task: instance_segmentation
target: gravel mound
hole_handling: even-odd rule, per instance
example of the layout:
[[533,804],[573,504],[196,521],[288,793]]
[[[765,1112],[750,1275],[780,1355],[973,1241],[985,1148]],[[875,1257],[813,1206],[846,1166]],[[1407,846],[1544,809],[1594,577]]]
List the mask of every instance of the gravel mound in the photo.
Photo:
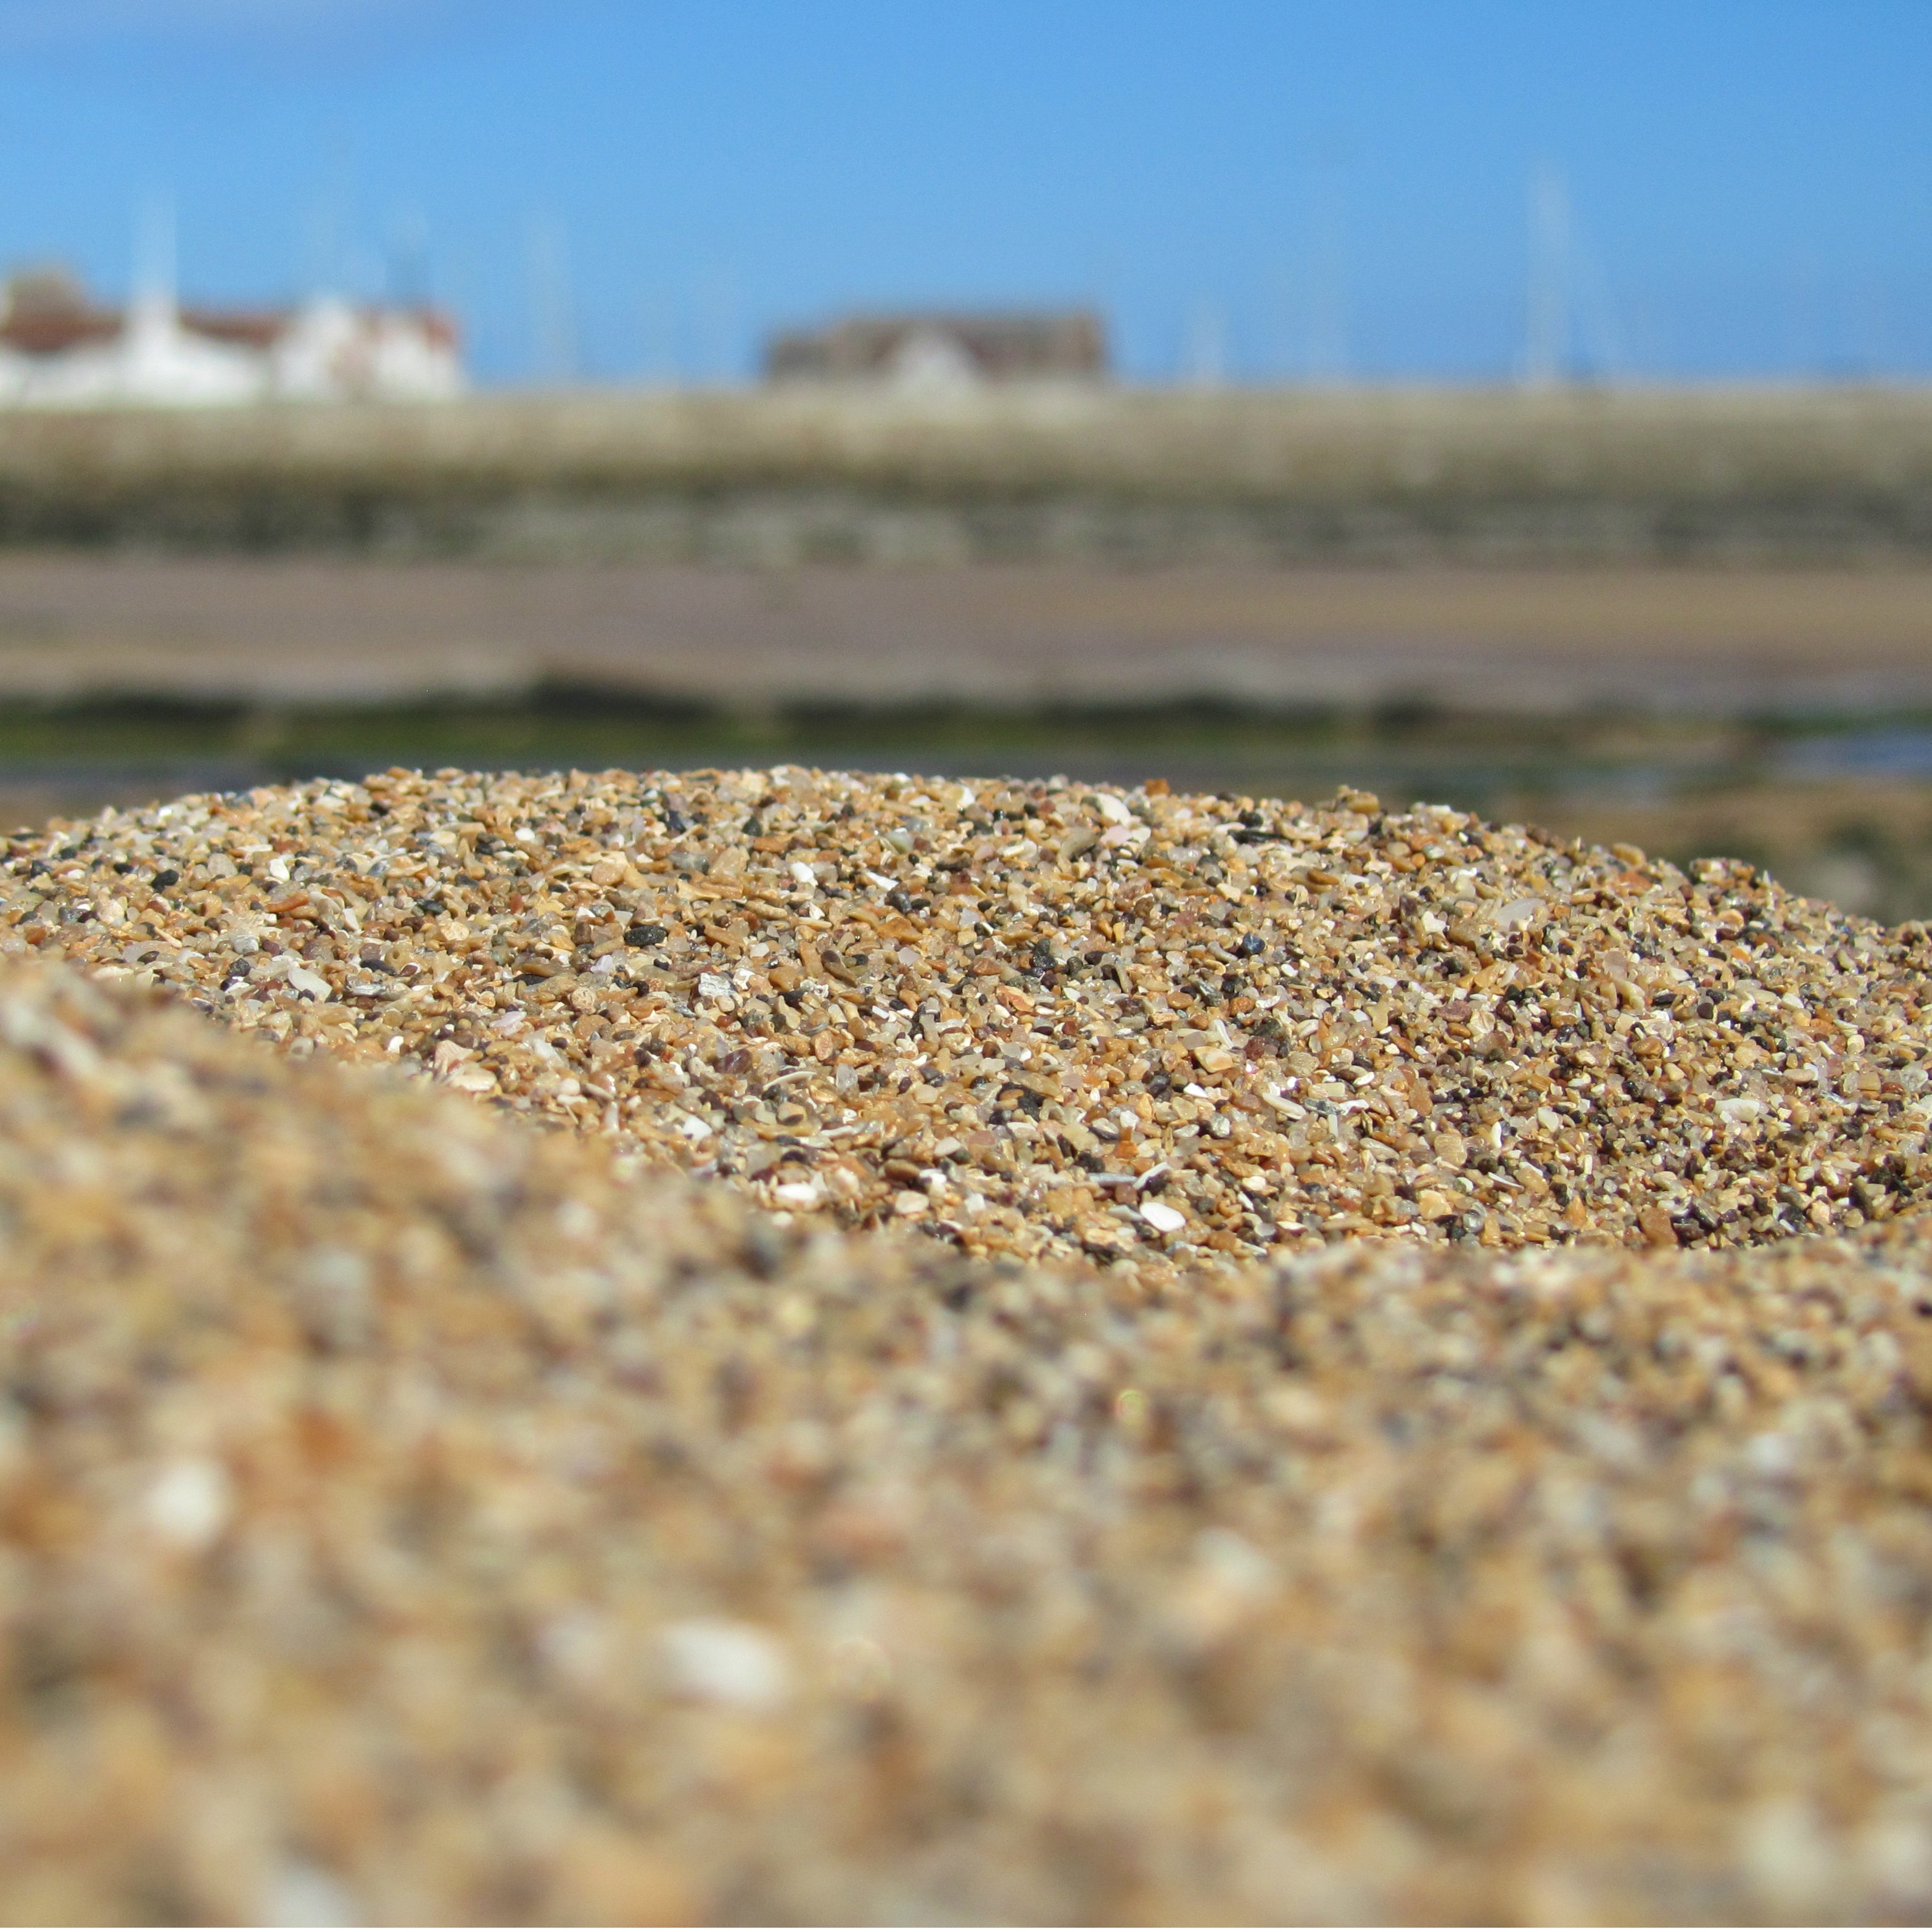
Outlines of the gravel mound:
[[1052,784],[864,778],[786,768],[764,772],[492,776],[452,771],[183,800],[14,840],[0,876],[0,947],[40,949],[178,990],[231,1023],[287,1045],[392,1060],[494,1105],[604,1136],[657,1162],[734,1179],[770,1210],[863,1226],[901,1220],[980,1255],[1133,1260],[1158,1272],[1362,1236],[1514,1248],[1578,1242],[1724,1247],[1882,1220],[1926,1194],[1928,940],[1923,927],[1886,932],[1714,860],[1688,875],[1628,848],[1592,850],[1436,808],[1396,814],[1355,793],[1322,807]]
[[778,1228],[730,1190],[650,1177],[606,1145],[531,1132],[419,1082],[273,1054],[180,1010],[42,964],[10,963],[0,987],[0,1910],[37,1922],[1164,1921],[1924,1919],[1932,1910],[1931,1277],[1922,1221],[1748,1252],[1493,1253],[1353,1243],[1182,1283],[1123,1268],[1042,1270],[904,1239]]

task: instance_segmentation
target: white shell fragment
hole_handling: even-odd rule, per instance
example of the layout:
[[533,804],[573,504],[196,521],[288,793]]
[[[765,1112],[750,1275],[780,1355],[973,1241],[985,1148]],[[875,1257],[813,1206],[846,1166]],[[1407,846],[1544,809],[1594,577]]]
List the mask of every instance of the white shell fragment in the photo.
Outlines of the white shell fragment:
[[232,1502],[232,1486],[223,1466],[212,1458],[192,1456],[170,1462],[155,1480],[146,1498],[145,1514],[149,1526],[166,1541],[188,1551],[199,1551],[215,1540],[228,1521]]
[[661,1634],[662,1647],[670,1686],[679,1695],[754,1711],[771,1709],[783,1702],[789,1688],[789,1673],[782,1650],[770,1636],[750,1624],[717,1618],[697,1618],[669,1624]]

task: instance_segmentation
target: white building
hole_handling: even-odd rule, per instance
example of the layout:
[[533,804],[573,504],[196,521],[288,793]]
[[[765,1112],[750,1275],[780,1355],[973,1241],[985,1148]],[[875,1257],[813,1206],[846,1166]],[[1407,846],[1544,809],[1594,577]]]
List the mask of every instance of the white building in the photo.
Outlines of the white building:
[[58,409],[106,407],[220,407],[270,401],[442,400],[461,394],[465,386],[456,328],[448,316],[429,308],[380,308],[323,297],[287,310],[228,311],[182,308],[165,289],[139,295],[124,312],[94,307],[78,280],[62,270],[17,273],[0,289],[0,407]]
[[453,324],[436,311],[357,308],[338,298],[313,300],[293,312],[268,350],[270,392],[276,397],[319,401],[352,398],[412,400],[442,400],[460,394],[465,386]]

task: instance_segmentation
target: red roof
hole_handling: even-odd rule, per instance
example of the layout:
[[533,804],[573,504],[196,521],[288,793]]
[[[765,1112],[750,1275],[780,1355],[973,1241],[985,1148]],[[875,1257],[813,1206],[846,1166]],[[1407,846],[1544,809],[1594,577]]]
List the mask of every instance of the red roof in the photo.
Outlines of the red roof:
[[[16,277],[6,285],[4,311],[0,313],[0,344],[29,355],[53,355],[88,344],[112,341],[123,332],[125,312],[92,304],[76,282],[64,272],[42,272]],[[296,311],[290,308],[245,310],[188,306],[179,312],[183,328],[202,338],[259,350],[271,348],[294,321]],[[420,307],[388,312],[413,320],[431,342],[448,350],[457,346],[460,334],[453,317],[438,309]]]
[[88,343],[113,340],[121,332],[123,320],[118,311],[82,308],[68,310],[44,308],[8,313],[0,322],[0,343],[28,354],[52,354]]

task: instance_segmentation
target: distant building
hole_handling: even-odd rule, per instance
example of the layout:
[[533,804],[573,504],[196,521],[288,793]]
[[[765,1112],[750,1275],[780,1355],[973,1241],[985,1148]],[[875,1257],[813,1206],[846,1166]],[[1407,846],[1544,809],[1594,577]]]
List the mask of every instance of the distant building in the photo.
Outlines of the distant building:
[[918,388],[959,388],[1016,380],[1096,380],[1107,373],[1107,349],[1104,324],[1098,315],[1084,310],[1060,312],[980,314],[938,313],[849,316],[818,330],[788,332],[775,337],[766,347],[766,371],[771,381],[824,380],[878,382]]
[[0,287],[0,407],[221,406],[272,400],[436,400],[460,394],[465,386],[456,328],[450,318],[432,309],[374,308],[324,296],[286,310],[230,310],[180,307],[166,290],[139,294],[124,311],[95,305],[76,277],[62,268],[16,272]]

